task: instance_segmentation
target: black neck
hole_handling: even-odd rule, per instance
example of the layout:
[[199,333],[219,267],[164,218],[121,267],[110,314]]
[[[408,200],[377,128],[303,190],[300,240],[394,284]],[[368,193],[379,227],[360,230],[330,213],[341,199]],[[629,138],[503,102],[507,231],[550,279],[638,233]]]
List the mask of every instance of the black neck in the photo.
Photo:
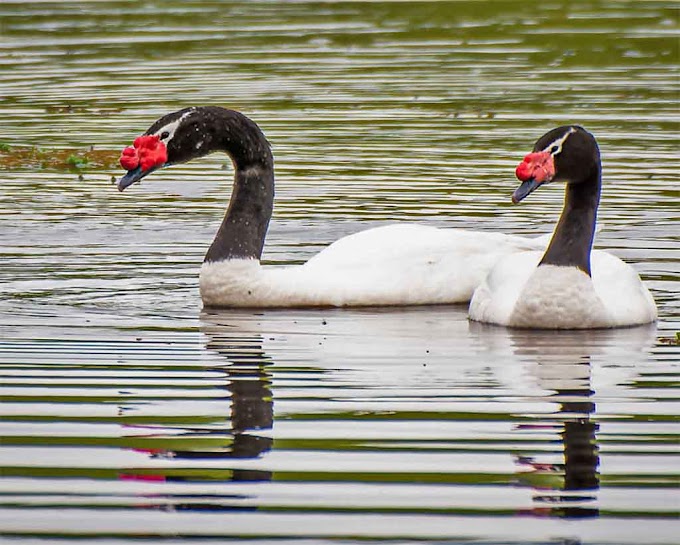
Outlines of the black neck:
[[273,158],[269,144],[258,126],[248,118],[236,112],[219,109],[217,113],[215,139],[218,143],[218,148],[226,152],[231,158],[235,169],[234,184],[228,209],[220,227],[205,257],[205,262],[211,262],[242,258],[260,259],[270,218],[273,210],[274,190],[274,181]]
[[601,185],[601,173],[599,167],[593,171],[590,177],[582,182],[573,184],[567,184],[564,208],[557,226],[547,249],[539,265],[547,264],[562,266],[576,266],[590,276],[590,255],[594,236],[597,210],[599,202]]

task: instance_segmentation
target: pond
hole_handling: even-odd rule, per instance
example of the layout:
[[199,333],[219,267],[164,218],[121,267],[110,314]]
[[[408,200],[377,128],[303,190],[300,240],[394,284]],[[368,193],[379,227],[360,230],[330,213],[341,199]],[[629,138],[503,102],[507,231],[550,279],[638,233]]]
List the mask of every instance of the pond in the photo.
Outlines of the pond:
[[[372,540],[396,543],[676,543],[678,532],[678,388],[680,349],[673,341],[680,326],[678,99],[678,13],[673,2],[490,2],[108,1],[0,3],[0,162],[3,172],[0,187],[0,368],[3,396],[0,430],[0,532],[11,542],[171,542],[357,543]],[[157,173],[121,194],[112,183],[120,151],[162,114],[201,103],[237,108],[258,122],[271,142],[276,162],[277,198],[263,257],[266,264],[300,264],[333,240],[368,227],[399,222],[536,236],[552,231],[564,196],[557,183],[512,206],[515,166],[546,130],[565,123],[580,123],[597,136],[603,156],[604,184],[596,245],[631,263],[652,291],[659,309],[659,323],[630,329],[571,332],[520,331],[468,322],[466,305],[395,308],[284,310],[202,310],[197,273],[228,202],[232,171],[227,157],[218,155]]]

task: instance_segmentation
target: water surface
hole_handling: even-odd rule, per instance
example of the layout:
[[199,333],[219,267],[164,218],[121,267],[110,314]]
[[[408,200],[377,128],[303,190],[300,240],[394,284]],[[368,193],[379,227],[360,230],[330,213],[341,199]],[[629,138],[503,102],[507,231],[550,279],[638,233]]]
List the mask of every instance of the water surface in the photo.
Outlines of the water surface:
[[263,260],[270,264],[299,264],[333,240],[363,228],[398,221],[534,235],[551,231],[563,199],[560,187],[545,188],[517,207],[510,204],[514,167],[544,131],[564,123],[581,123],[598,137],[603,156],[605,177],[597,245],[632,263],[653,292],[661,314],[657,325],[616,331],[522,332],[468,323],[464,306],[389,309],[278,311],[202,311],[197,288],[198,267],[226,207],[231,169],[225,156],[174,167],[119,195],[109,179],[118,169],[92,166],[72,171],[32,163],[4,169],[0,186],[0,352],[3,398],[0,432],[0,532],[21,543],[98,539],[103,543],[249,539],[259,542],[323,543],[356,541],[498,543],[675,543],[678,533],[678,347],[666,343],[680,328],[678,233],[678,14],[671,2],[330,2],[3,2],[0,6],[0,144],[74,153],[93,147],[114,157],[161,114],[189,105],[216,104],[239,109],[261,124],[276,157],[277,197]]

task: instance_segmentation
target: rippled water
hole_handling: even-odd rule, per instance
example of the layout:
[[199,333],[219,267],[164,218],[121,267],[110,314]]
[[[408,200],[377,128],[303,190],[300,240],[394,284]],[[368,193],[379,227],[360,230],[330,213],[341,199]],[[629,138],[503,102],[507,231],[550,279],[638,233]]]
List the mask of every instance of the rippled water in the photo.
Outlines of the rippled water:
[[531,234],[549,232],[561,209],[561,189],[547,188],[519,206],[510,205],[514,167],[545,130],[570,121],[582,124],[598,136],[604,159],[605,185],[599,217],[604,226],[595,243],[632,263],[653,291],[661,317],[655,326],[613,331],[521,332],[467,323],[465,307],[290,311],[201,311],[197,287],[198,266],[224,211],[231,172],[222,156],[170,169],[120,195],[109,181],[115,169],[86,167],[82,173],[18,163],[4,170],[0,187],[0,357],[3,397],[0,431],[0,530],[7,539],[30,543],[98,538],[99,542],[226,539],[306,543],[361,541],[495,543],[675,543],[678,535],[678,347],[667,343],[680,328],[678,232],[678,19],[672,2],[225,2],[165,2],[3,2],[0,6],[0,143],[54,151],[94,147],[113,156],[162,114],[187,105],[218,104],[239,109],[259,122],[272,143],[277,163],[277,198],[264,258],[269,263],[300,263],[332,240],[366,227],[396,221]]

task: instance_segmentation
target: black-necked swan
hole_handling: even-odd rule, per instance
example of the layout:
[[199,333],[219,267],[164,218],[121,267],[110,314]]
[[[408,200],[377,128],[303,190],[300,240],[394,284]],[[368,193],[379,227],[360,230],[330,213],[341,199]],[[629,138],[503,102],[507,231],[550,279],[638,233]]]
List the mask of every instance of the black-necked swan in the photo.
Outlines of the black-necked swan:
[[159,168],[188,161],[218,151],[226,152],[231,158],[235,169],[234,183],[227,212],[207,253],[200,272],[200,292],[204,305],[219,307],[295,307],[442,304],[468,302],[474,289],[500,257],[516,251],[544,248],[548,237],[533,239],[502,234],[398,224],[370,229],[340,239],[302,265],[280,267],[260,265],[260,260],[274,201],[274,165],[269,143],[256,123],[237,111],[211,106],[187,108],[161,117],[121,155],[120,163],[128,172],[119,180],[118,187],[121,191]]
[[632,267],[611,254],[596,250],[591,252],[601,188],[601,165],[599,148],[594,137],[580,126],[562,126],[548,132],[538,140],[532,153],[528,154],[516,169],[516,176],[522,182],[511,198],[515,204],[539,187],[553,181],[566,182],[565,202],[561,216],[546,251],[519,252],[502,258],[475,291],[469,307],[469,315],[472,320],[508,326],[543,329],[576,329],[622,327],[653,322],[657,316],[657,309],[653,298]]

